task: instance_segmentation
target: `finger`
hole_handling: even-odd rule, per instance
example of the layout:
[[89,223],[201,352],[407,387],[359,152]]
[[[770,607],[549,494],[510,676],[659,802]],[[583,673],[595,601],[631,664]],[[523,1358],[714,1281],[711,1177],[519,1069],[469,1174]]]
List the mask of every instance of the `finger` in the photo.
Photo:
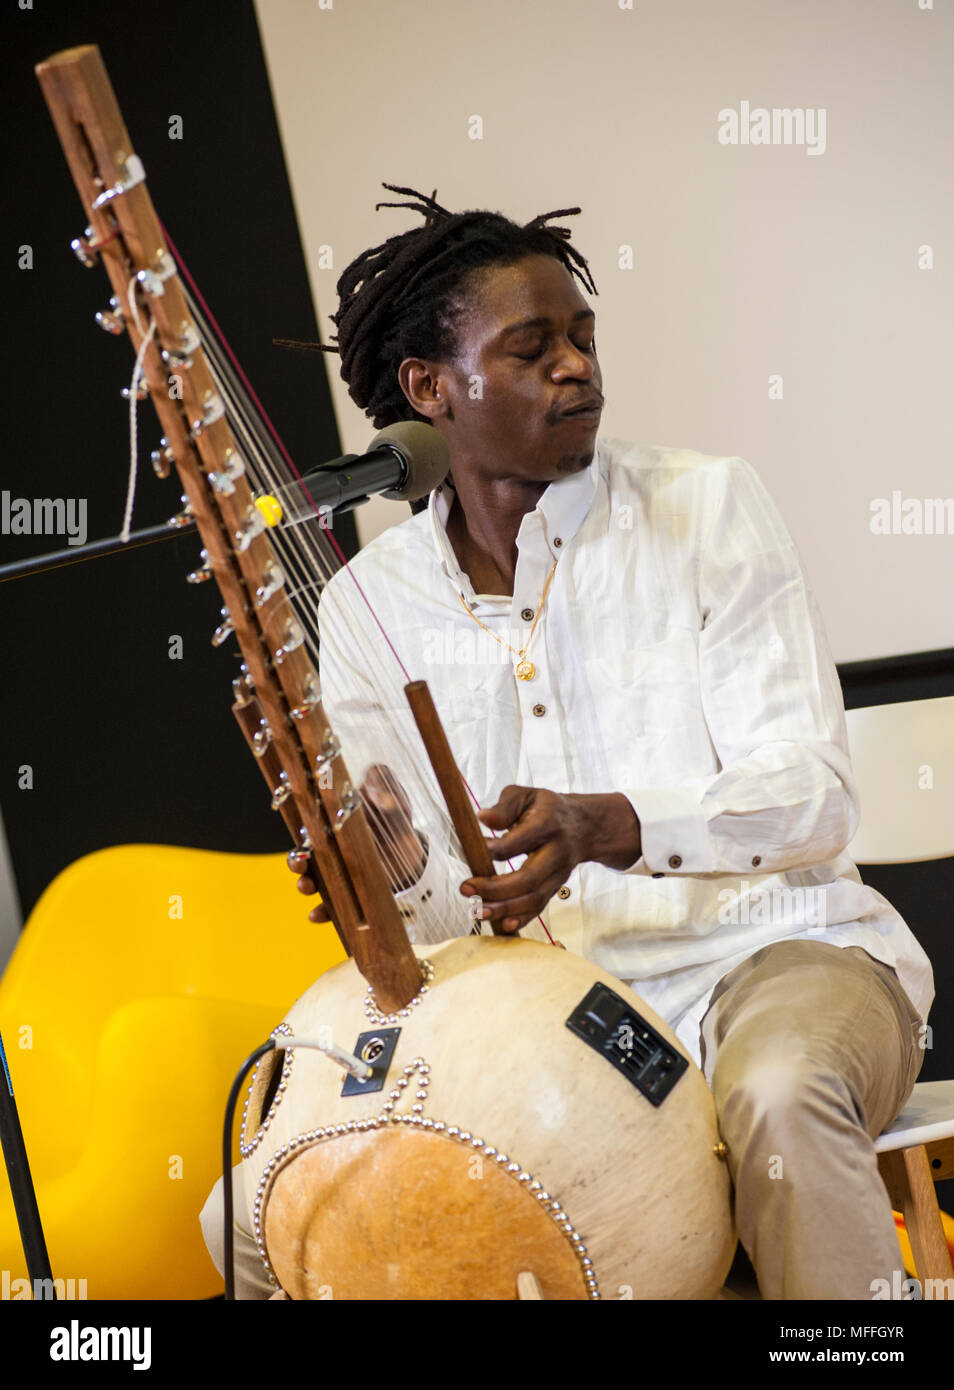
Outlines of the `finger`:
[[507,786],[503,790],[497,802],[492,806],[481,809],[477,814],[479,819],[494,830],[505,830],[514,823],[531,803],[534,796],[534,789],[517,786]]
[[500,922],[493,923],[493,930],[495,935],[509,935],[513,936],[518,934],[526,922],[514,917]]
[[480,896],[483,900],[494,903],[532,893],[547,892],[550,896],[564,881],[567,871],[564,856],[550,843],[531,854],[520,868],[510,873],[504,873],[488,877],[473,877],[463,881],[460,887],[461,894],[466,897]]
[[411,807],[409,798],[403,787],[389,767],[384,764],[374,764],[369,767],[360,789],[361,793],[383,810],[400,812],[410,817]]
[[296,886],[299,892],[306,895],[313,894],[318,891],[316,884],[306,875],[302,875],[298,880]]
[[519,918],[522,925],[541,912],[553,894],[534,893],[508,899],[495,903],[483,903],[483,909],[488,915],[481,920],[504,923],[513,918]]
[[366,798],[365,806],[371,826],[380,826],[386,833],[407,833],[413,830],[413,823],[404,808],[390,795],[383,795],[379,797]]
[[402,836],[415,835],[413,823],[405,808],[387,792],[365,797],[364,803],[369,825],[375,835],[387,841],[396,839]]
[[555,839],[556,827],[547,816],[541,814],[535,815],[531,812],[523,817],[516,826],[499,836],[486,840],[488,851],[494,860],[507,860],[520,855],[529,854]]
[[[501,927],[506,931],[519,930],[540,913],[553,896],[556,880],[552,880],[544,889],[518,895],[514,893],[510,896],[493,902],[482,901],[478,920],[491,922],[495,930]],[[505,875],[508,880],[516,875]]]
[[518,932],[540,915],[549,899],[544,895],[535,895],[511,900],[491,907],[489,916],[483,919],[491,924],[494,931],[509,934]]
[[370,828],[380,851],[388,858],[399,862],[403,859],[413,862],[420,858],[422,845],[420,837],[409,818],[397,809],[390,815],[381,814],[372,804],[367,808],[369,812],[368,819]]
[[362,796],[373,801],[391,797],[392,791],[387,782],[385,774],[387,770],[384,766],[375,764],[368,768],[359,788]]
[[308,913],[308,920],[317,924],[323,924],[332,921],[331,916],[323,904],[319,904]]
[[399,809],[398,802],[389,790],[380,785],[371,785],[365,781],[360,788],[360,794],[365,804],[366,809],[372,814],[391,816],[395,815]]
[[410,800],[404,788],[389,767],[383,767],[383,782],[396,803],[405,816],[410,816],[411,810]]

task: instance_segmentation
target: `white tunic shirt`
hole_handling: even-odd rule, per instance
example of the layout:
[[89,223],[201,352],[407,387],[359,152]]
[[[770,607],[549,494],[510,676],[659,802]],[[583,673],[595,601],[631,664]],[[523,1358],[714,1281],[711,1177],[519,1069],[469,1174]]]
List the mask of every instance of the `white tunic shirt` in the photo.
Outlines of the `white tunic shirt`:
[[[491,805],[509,782],[569,793],[623,792],[641,820],[642,856],[624,872],[590,862],[579,865],[542,915],[554,937],[625,981],[672,1025],[698,1064],[700,1023],[717,980],[754,952],[778,940],[809,938],[843,947],[858,946],[895,969],[915,1008],[925,1019],[934,994],[931,964],[898,912],[860,877],[845,849],[860,819],[840,687],[820,616],[794,543],[757,473],[746,461],[602,438],[587,469],[550,484],[520,525],[513,597],[477,594],[458,564],[444,527],[454,495],[447,486],[432,493],[428,509],[376,538],[327,586],[319,610],[323,704],[348,753],[381,722],[383,673],[392,672],[395,708],[405,679],[353,580],[357,580],[410,676],[427,679],[461,771],[481,806]],[[442,875],[432,854],[420,882],[401,896],[415,936],[414,903],[438,909],[448,937],[469,930],[468,903],[457,891],[468,869]],[[525,644],[554,560],[557,566],[527,654],[536,670],[527,682],[514,677],[518,657],[484,633],[473,618],[518,650]],[[400,768],[400,753],[385,740],[366,754]]]

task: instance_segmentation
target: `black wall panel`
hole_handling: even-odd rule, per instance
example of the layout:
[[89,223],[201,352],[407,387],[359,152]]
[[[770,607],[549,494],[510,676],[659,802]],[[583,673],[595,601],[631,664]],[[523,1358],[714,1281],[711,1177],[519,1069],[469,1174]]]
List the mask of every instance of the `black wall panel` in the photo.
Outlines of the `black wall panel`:
[[[0,487],[15,496],[88,499],[88,540],[117,535],[122,523],[129,459],[127,405],[120,395],[134,365],[129,340],[107,336],[92,321],[111,293],[103,268],[82,269],[68,245],[87,225],[32,67],[61,48],[98,43],[159,213],[300,469],[341,453],[322,358],[273,348],[273,336],[317,341],[318,332],[251,0],[154,9],[112,2],[3,7],[7,171],[3,214],[5,439],[0,462]],[[197,565],[196,535],[0,585],[4,646],[3,719],[0,725],[0,797],[25,916],[55,873],[88,851],[118,843],[155,842],[244,851],[286,848],[286,831],[267,806],[265,786],[228,711],[238,648],[209,646],[220,604],[214,585],[186,586],[183,576]],[[140,406],[140,468],[133,527],[155,524],[179,509],[179,486],[155,478],[148,457],[160,434],[151,405]],[[0,535],[0,560],[13,560],[66,546],[66,537]],[[353,522],[347,517],[336,534],[353,554]],[[184,659],[169,660],[170,635],[183,637]],[[33,790],[18,789],[18,769],[33,768]],[[20,246],[32,247],[33,270],[18,269]],[[169,138],[172,116],[181,116],[182,139]]]

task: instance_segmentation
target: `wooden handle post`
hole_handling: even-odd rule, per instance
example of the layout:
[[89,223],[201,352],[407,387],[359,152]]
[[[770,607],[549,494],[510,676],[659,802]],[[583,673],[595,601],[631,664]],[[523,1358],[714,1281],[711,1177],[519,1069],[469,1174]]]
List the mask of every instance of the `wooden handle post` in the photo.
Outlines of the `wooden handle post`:
[[[253,504],[249,480],[241,470],[233,475],[231,491],[218,491],[209,479],[230,469],[241,454],[148,192],[144,169],[135,154],[98,49],[88,45],[54,55],[35,69],[94,236],[77,240],[99,256],[125,311],[130,293],[139,307],[126,315],[125,325],[134,349],[141,350],[143,373],[207,556],[209,569],[219,588],[270,735],[270,775],[290,804],[282,811],[298,846],[306,832],[332,918],[382,1009],[389,1013],[404,1006],[420,989],[421,972],[364,813],[320,701],[317,679],[305,644],[295,641],[294,609],[282,586],[261,603],[255,600],[275,557],[265,533],[238,542]],[[166,351],[184,359],[175,397],[170,391]]]
[[[405,685],[405,693],[469,867],[475,877],[490,877],[497,873],[481,828],[426,682],[418,679]],[[494,934],[505,935],[498,923],[492,923]]]

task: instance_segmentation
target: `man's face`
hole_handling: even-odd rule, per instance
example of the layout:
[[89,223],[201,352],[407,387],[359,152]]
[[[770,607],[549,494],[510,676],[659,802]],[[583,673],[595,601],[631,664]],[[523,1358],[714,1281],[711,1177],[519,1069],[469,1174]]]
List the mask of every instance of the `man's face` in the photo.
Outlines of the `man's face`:
[[[580,293],[574,278],[555,257],[533,254],[514,265],[477,271],[466,284],[457,329],[457,355],[449,361],[408,366],[419,358],[402,364],[401,382],[418,410],[427,415],[447,440],[455,473],[464,468],[486,479],[510,478],[545,483],[586,468],[592,460],[603,403],[600,370],[594,347],[595,316]],[[582,406],[587,408],[574,416],[566,413]]]

